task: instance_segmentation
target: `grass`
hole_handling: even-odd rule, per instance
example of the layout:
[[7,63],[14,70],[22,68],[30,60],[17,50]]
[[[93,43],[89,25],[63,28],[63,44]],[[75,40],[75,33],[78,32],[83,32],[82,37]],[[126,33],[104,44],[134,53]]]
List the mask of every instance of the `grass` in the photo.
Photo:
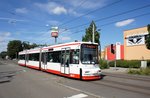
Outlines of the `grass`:
[[143,75],[150,75],[150,68],[147,68],[143,69],[145,68],[142,68],[138,69],[129,69],[128,74],[132,74]]

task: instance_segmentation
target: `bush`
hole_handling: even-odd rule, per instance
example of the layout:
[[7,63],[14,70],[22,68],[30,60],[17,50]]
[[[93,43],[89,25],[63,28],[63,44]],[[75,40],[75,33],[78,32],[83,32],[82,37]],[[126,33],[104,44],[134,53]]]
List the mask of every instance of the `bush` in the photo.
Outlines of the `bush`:
[[150,68],[145,68],[147,69],[140,69],[140,74],[143,75],[150,75]]
[[105,69],[109,68],[109,67],[106,60],[100,60],[99,64],[101,69]]
[[[117,59],[116,64],[117,67],[130,68],[140,68],[141,64],[141,61],[137,60],[118,60]],[[108,64],[112,67],[114,67],[114,61],[112,61]]]
[[140,74],[139,70],[135,69],[129,69],[128,73],[131,74]]
[[143,75],[150,75],[150,68],[141,69],[143,68],[136,70],[138,69],[131,69],[127,72],[130,74],[134,74]]

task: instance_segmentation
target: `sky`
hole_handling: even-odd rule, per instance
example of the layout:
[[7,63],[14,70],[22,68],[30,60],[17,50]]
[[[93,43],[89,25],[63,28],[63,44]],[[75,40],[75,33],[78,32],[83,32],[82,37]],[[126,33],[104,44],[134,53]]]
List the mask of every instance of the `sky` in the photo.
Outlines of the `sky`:
[[31,43],[44,44],[52,45],[55,44],[55,39],[51,37],[51,27],[57,26],[59,29],[59,35],[57,39],[57,43],[61,43],[70,42],[77,40],[82,41],[82,36],[84,36],[86,28],[88,28],[92,20],[96,22],[97,30],[99,30],[102,49],[106,46],[110,44],[114,44],[117,42],[121,42],[123,45],[123,34],[124,30],[127,30],[135,28],[147,26],[150,22],[150,0],[0,0],[0,51],[6,51],[8,42],[12,40],[16,40],[27,41]]

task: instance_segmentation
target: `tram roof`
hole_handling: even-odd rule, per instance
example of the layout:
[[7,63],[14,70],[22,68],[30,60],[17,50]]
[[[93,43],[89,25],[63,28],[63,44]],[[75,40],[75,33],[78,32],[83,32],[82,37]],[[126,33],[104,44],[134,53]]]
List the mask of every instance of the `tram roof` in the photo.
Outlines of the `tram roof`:
[[48,46],[39,48],[40,47],[31,49],[21,51],[21,52],[18,53],[21,54],[25,54],[26,52],[29,53],[36,53],[40,52],[41,48],[43,50],[55,48],[60,48],[70,46],[77,46],[83,44],[92,44],[99,45],[97,43],[87,42],[68,42],[70,43],[65,43],[53,45]]

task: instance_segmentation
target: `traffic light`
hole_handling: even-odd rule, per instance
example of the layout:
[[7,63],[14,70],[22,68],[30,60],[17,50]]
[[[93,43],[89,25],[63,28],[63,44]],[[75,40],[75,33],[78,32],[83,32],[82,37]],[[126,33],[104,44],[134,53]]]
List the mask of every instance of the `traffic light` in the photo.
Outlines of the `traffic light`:
[[111,44],[111,49],[110,49],[112,54],[115,54],[115,50],[114,49],[113,44]]

